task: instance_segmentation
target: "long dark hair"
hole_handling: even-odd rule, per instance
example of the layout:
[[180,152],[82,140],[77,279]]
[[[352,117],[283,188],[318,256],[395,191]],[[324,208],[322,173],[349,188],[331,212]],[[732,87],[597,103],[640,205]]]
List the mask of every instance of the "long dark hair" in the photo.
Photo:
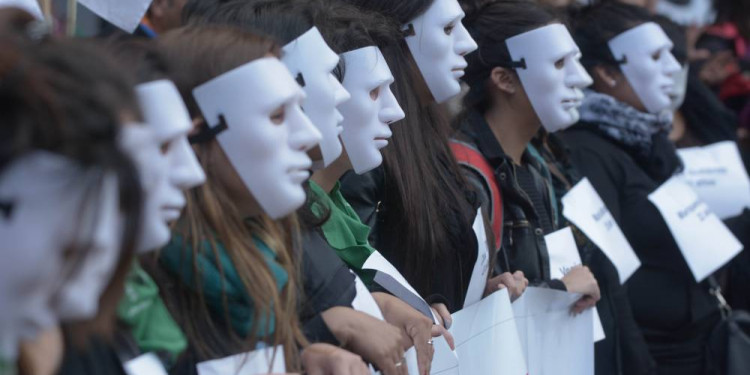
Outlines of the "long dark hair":
[[505,41],[509,38],[540,27],[553,22],[561,20],[561,17],[550,9],[526,0],[508,0],[497,2],[489,2],[475,8],[468,8],[464,23],[478,45],[478,49],[466,56],[468,65],[464,79],[471,89],[464,98],[464,110],[483,113],[489,108],[491,99],[487,91],[488,80],[492,71],[496,67],[510,67],[512,60]]
[[[401,38],[397,44],[385,46],[381,48],[395,79],[392,89],[406,116],[398,125],[393,127],[392,143],[382,151],[384,159],[382,170],[384,181],[382,188],[386,209],[381,212],[382,228],[378,238],[388,243],[383,246],[397,246],[404,251],[404,267],[400,270],[421,294],[430,296],[433,283],[438,282],[433,274],[439,259],[453,259],[452,255],[459,251],[456,247],[464,245],[461,237],[472,231],[474,196],[463,176],[449,146],[449,139],[452,133],[449,122],[443,110],[433,99],[421,74],[416,65],[405,41]],[[380,1],[345,0],[365,9],[378,12],[395,20],[398,28],[421,14],[432,4],[432,0]],[[369,173],[381,173],[377,170]]]
[[[106,175],[113,174],[118,178],[120,211],[124,219],[124,227],[118,263],[100,299],[99,312],[96,318],[75,327],[74,342],[79,343],[85,340],[83,336],[88,333],[110,334],[114,322],[116,305],[120,298],[126,274],[131,264],[138,235],[141,209],[141,189],[137,171],[128,156],[118,148],[117,140],[123,112],[138,116],[132,83],[115,61],[92,42],[69,39],[55,39],[33,32],[38,25],[27,15],[14,10],[1,10],[0,19],[12,19],[7,25],[14,25],[0,41],[4,53],[0,57],[0,117],[4,118],[0,126],[0,170],[19,157],[34,150],[44,150],[64,156],[86,168],[100,172],[87,189],[90,199],[94,199],[100,192],[102,182]],[[69,276],[75,273],[83,263],[87,249],[68,249],[74,254]]]

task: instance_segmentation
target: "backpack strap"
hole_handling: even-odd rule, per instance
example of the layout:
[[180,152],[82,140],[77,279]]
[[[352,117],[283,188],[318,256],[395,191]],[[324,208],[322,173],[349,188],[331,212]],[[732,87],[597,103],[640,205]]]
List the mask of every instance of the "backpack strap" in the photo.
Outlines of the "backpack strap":
[[503,226],[503,205],[501,192],[492,168],[489,163],[479,151],[474,147],[464,142],[456,140],[450,140],[450,146],[453,153],[460,165],[470,169],[480,176],[481,176],[486,189],[490,194],[490,211],[489,215],[492,230],[495,237],[495,243],[496,249],[499,249],[502,242]]

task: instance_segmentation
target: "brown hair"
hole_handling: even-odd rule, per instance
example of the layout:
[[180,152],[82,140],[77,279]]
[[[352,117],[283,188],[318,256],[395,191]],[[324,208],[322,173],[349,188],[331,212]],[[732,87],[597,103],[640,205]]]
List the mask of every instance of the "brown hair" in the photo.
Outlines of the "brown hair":
[[[296,218],[274,221],[264,215],[250,220],[243,218],[227,188],[216,180],[219,172],[210,168],[213,147],[218,147],[215,141],[195,145],[196,154],[207,175],[207,183],[188,192],[188,202],[185,213],[175,228],[185,238],[194,260],[205,250],[204,243],[210,243],[211,253],[202,255],[215,256],[218,262],[219,245],[223,246],[237,271],[251,301],[256,319],[247,338],[242,338],[226,324],[217,327],[201,293],[185,293],[178,307],[179,313],[190,313],[191,319],[184,319],[183,327],[199,357],[212,358],[228,353],[218,353],[211,343],[221,339],[222,335],[230,337],[232,346],[248,349],[254,349],[257,334],[261,331],[259,316],[275,317],[275,332],[264,341],[274,346],[283,344],[288,370],[298,369],[298,346],[307,344],[299,327],[297,312],[298,294],[298,271],[294,256],[298,229]],[[166,33],[159,43],[167,60],[173,68],[172,79],[180,91],[193,118],[200,117],[200,112],[191,93],[193,88],[221,74],[251,61],[270,55],[279,56],[279,46],[269,39],[229,28],[213,26],[189,26]],[[289,281],[280,294],[277,290],[276,281],[263,256],[254,244],[254,238],[260,239],[275,251],[278,261],[289,275]],[[223,297],[225,321],[229,322],[227,299]],[[201,272],[195,260],[192,265],[194,274]],[[209,324],[211,329],[205,330],[205,324]]]

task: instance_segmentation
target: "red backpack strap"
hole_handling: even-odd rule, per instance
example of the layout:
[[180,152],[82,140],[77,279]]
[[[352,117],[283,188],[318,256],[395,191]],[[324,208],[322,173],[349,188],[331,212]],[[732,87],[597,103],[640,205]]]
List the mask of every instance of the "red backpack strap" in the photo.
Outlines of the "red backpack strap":
[[490,205],[491,211],[489,214],[492,230],[495,237],[495,243],[496,249],[499,249],[502,241],[503,217],[503,205],[501,192],[492,168],[488,162],[480,152],[474,147],[464,142],[456,140],[451,140],[450,145],[453,153],[460,165],[464,166],[481,176],[485,186],[490,193],[491,204]]

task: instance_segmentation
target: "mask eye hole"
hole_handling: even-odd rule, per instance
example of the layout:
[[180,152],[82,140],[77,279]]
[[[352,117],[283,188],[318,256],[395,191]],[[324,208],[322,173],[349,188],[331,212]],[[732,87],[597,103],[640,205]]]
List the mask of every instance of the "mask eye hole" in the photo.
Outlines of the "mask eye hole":
[[661,50],[656,52],[651,56],[654,61],[658,61],[660,59],[662,52]]
[[271,122],[277,125],[279,125],[283,123],[285,119],[285,110],[283,106],[280,106],[275,110],[271,113],[270,118]]
[[168,153],[171,147],[172,143],[168,141],[169,142],[165,142],[160,145],[160,151],[163,155]]
[[455,27],[455,25],[456,24],[452,23],[448,25],[444,28],[444,31],[446,35],[451,35],[451,34]]
[[380,87],[378,87],[370,91],[369,96],[370,94],[370,97],[373,101],[378,99],[380,92]]
[[558,60],[554,63],[555,68],[559,70],[564,68],[565,64],[565,60],[566,59],[562,58]]

